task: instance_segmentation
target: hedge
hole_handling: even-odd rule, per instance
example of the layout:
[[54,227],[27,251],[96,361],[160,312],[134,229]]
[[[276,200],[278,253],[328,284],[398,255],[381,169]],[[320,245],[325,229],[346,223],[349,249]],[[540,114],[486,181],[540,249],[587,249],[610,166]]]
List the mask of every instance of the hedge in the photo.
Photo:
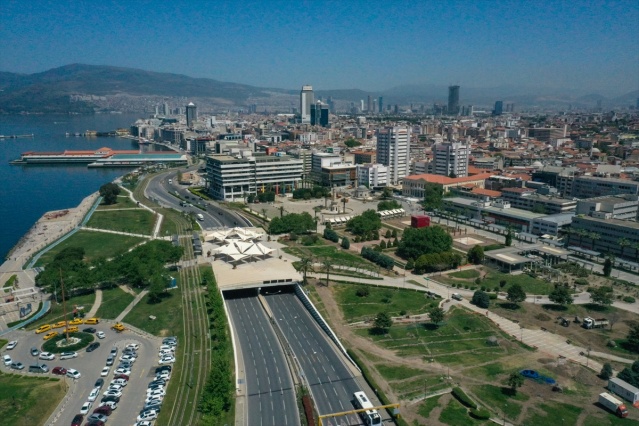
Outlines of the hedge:
[[470,412],[471,417],[473,417],[480,420],[486,420],[490,418],[490,412],[487,410],[483,408],[478,408],[480,409],[471,409]]
[[627,303],[635,303],[636,299],[634,297],[630,296],[624,296],[622,300]]
[[472,409],[476,409],[478,408],[474,401],[471,400],[460,387],[454,387],[452,391],[453,396],[454,396],[464,405]]
[[90,344],[95,339],[93,334],[89,333],[77,332],[79,333],[70,333],[70,337],[81,338],[80,342],[73,345],[62,347],[58,347],[56,343],[66,338],[66,334],[61,334],[45,342],[42,347],[44,351],[52,353],[73,352],[82,349]]

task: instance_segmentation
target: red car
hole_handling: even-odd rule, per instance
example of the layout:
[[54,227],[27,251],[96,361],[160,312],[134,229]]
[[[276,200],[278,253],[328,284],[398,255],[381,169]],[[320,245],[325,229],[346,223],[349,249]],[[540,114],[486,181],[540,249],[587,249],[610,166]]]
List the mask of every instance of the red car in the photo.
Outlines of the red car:
[[52,373],[58,375],[66,375],[67,371],[68,370],[62,367],[58,366],[53,368]]
[[113,410],[108,406],[101,406],[99,407],[93,411],[93,414],[102,414],[107,416],[111,415]]
[[119,378],[126,380],[128,383],[129,379],[129,376],[124,374],[118,374],[114,376],[114,380],[117,379],[121,379]]
[[84,416],[80,414],[76,414],[71,423],[71,426],[81,426]]

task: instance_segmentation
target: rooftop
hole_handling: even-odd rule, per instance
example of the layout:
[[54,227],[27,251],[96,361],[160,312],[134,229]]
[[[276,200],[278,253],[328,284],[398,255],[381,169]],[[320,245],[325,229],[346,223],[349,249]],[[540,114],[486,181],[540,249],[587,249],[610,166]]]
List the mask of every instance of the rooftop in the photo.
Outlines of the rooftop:
[[459,184],[469,182],[473,182],[479,180],[483,180],[488,178],[494,174],[492,173],[484,173],[476,175],[465,177],[451,178],[447,176],[442,175],[428,174],[412,175],[404,177],[403,180],[417,181],[421,180],[430,183],[435,183],[444,185]]

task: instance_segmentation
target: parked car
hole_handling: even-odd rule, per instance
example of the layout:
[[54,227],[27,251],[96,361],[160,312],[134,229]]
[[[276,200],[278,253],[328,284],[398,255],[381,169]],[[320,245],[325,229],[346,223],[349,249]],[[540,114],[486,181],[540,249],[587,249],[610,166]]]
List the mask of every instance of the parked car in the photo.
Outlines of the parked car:
[[99,323],[99,318],[93,317],[84,320],[84,324],[89,324],[94,325]]
[[88,421],[92,421],[96,420],[104,422],[106,422],[108,418],[106,415],[100,414],[93,414],[87,418]]
[[100,378],[98,379],[97,379],[93,387],[100,388],[102,387],[104,383],[104,379]]
[[143,411],[152,410],[154,410],[158,412],[158,414],[161,410],[161,404],[159,403],[150,403],[144,405]]
[[116,369],[115,373],[119,374],[123,374],[129,376],[130,376],[132,370],[124,368],[119,368],[117,369]]
[[78,371],[74,369],[68,369],[66,375],[66,376],[74,379],[78,379],[81,377],[81,373]]
[[101,402],[112,401],[120,403],[120,397],[112,396],[106,396],[101,399]]
[[109,368],[108,366],[103,368],[100,375],[102,376],[100,377],[105,377],[109,374],[110,370],[110,366]]
[[127,386],[128,382],[128,381],[122,378],[118,378],[120,379],[115,379],[111,381],[111,385],[118,385],[123,387]]
[[59,334],[57,331],[53,331],[48,333],[42,338],[45,340],[49,340],[55,337]]
[[117,356],[118,350],[118,348],[114,346],[114,348],[113,346],[110,352],[110,356],[114,356],[113,357]]
[[107,366],[111,366],[113,365],[115,360],[114,357],[110,356],[107,359],[106,364]]
[[104,339],[105,337],[105,333],[101,331],[99,331],[96,333],[96,337],[98,337],[100,339]]
[[30,354],[33,356],[38,356],[40,352],[38,348],[34,347],[33,346],[30,350]]
[[120,361],[126,361],[124,362],[134,363],[136,359],[137,358],[130,355],[124,355],[120,357]]
[[80,409],[80,414],[86,415],[90,411],[92,404],[92,402],[88,401],[82,405],[81,411]]
[[47,352],[41,352],[39,356],[40,359],[45,360],[53,360],[55,359],[55,355],[51,353]]
[[100,343],[98,342],[93,342],[87,347],[86,352],[91,352],[97,349],[100,345]]
[[48,324],[47,324],[40,326],[35,332],[36,334],[40,334],[51,330],[52,328],[52,326]]
[[117,374],[114,376],[114,380],[122,379],[128,381],[129,379],[129,375],[123,374]]
[[62,354],[61,352],[59,359],[62,360],[70,359],[75,358],[78,356],[77,352],[63,352]]
[[120,397],[122,396],[122,392],[120,391],[111,390],[107,390],[107,391],[103,393],[103,396],[111,396]]
[[83,324],[83,320],[80,318],[75,318],[69,322],[69,325],[73,326],[75,325],[79,325]]
[[97,408],[93,411],[93,414],[102,414],[108,416],[112,414],[113,409],[111,406],[107,405],[101,405],[103,404],[107,404],[111,403],[116,404],[115,402],[106,402],[104,403],[103,403]]
[[66,375],[67,371],[68,370],[63,367],[59,366],[57,366],[53,368],[52,373],[58,375]]
[[92,402],[96,400],[99,395],[99,390],[101,389],[97,387],[93,389],[92,390],[88,397],[88,401]]
[[164,372],[156,373],[155,379],[163,379],[167,380],[170,379],[170,373],[167,371],[162,371]]
[[139,345],[134,343],[131,343],[126,346],[127,349],[130,348],[134,350],[138,350],[139,349]]
[[51,328],[62,328],[68,326],[67,321],[60,321],[56,323],[51,325]]
[[105,426],[105,422],[97,420],[90,420],[84,425],[87,426]]
[[40,373],[40,374],[49,372],[49,369],[47,365],[45,364],[37,364],[29,366],[29,372],[36,373]]
[[155,372],[157,373],[165,371],[171,372],[172,370],[172,366],[168,365],[166,365],[162,366],[156,367]]
[[81,426],[84,419],[84,416],[80,414],[76,414],[73,419],[71,423],[71,426]]
[[175,358],[172,356],[165,356],[159,360],[159,364],[166,364],[173,363],[175,362]]
[[158,414],[157,410],[148,410],[140,413],[141,414],[137,417],[137,421],[147,421],[154,420],[157,418]]
[[12,364],[12,358],[8,355],[4,355],[3,357],[3,361],[6,366],[8,366]]
[[88,328],[85,328],[81,331],[88,333],[96,333],[97,330],[95,328],[91,327],[86,327]]
[[116,402],[112,401],[105,401],[100,404],[100,407],[108,407],[112,410],[114,410],[116,409],[118,405]]
[[7,345],[6,349],[9,350],[10,350],[14,349],[17,345],[18,342],[14,340],[15,341],[10,341]]
[[10,366],[11,369],[19,370],[23,370],[24,369],[24,365],[20,362],[12,362]]

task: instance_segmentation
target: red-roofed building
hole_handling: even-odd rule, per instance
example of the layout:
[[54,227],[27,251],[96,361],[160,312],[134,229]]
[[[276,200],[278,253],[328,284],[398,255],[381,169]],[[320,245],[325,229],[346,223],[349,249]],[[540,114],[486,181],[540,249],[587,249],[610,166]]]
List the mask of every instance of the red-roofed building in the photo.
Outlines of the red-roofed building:
[[428,174],[414,175],[404,177],[402,185],[402,195],[411,197],[420,198],[424,198],[424,186],[428,183],[440,185],[444,192],[448,192],[451,188],[455,188],[469,185],[480,188],[484,188],[485,180],[491,176],[491,173],[485,173],[472,176],[453,178],[441,175]]

